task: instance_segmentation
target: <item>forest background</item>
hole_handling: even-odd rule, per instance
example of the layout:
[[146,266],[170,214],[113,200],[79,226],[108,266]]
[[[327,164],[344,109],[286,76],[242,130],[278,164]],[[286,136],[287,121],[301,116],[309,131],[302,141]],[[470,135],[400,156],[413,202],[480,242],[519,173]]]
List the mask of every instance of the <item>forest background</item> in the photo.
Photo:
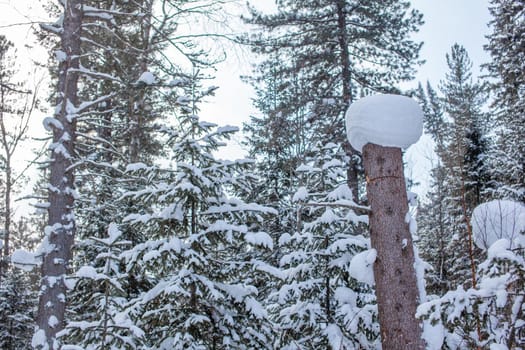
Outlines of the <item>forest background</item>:
[[[418,100],[424,112],[425,135],[421,143],[406,152],[409,190],[421,193],[407,217],[419,254],[420,306],[418,310],[428,348],[518,349],[525,343],[524,298],[524,175],[525,13],[523,1],[456,2],[413,2],[414,11],[408,1],[281,1],[260,9],[228,1],[87,1],[69,0],[45,5],[45,18],[35,18],[36,2],[16,11],[31,26],[7,21],[2,27],[1,131],[4,205],[0,285],[1,320],[0,347],[8,349],[48,349],[295,348],[373,349],[381,346],[373,281],[354,268],[372,265],[367,227],[365,183],[359,154],[346,143],[343,112],[358,98],[379,92],[405,94]],[[37,209],[17,208],[24,199]],[[448,18],[443,24],[432,20],[440,16]],[[475,216],[479,207],[491,209]],[[242,74],[244,83],[232,78]],[[22,155],[33,162],[21,162]]]

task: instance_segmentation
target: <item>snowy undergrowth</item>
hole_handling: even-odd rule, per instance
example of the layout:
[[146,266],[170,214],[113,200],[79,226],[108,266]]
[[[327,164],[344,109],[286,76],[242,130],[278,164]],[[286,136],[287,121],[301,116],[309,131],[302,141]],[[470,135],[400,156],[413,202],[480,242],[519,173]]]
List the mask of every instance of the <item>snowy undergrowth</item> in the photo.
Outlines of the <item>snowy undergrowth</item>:
[[475,288],[464,289],[460,286],[455,290],[447,292],[444,296],[429,301],[419,306],[417,315],[425,320],[426,326],[425,335],[431,349],[441,349],[441,344],[445,345],[450,349],[459,349],[480,347],[500,350],[522,348],[525,344],[525,323],[522,319],[525,311],[525,262],[523,248],[516,248],[512,249],[510,241],[506,239],[500,239],[492,244],[488,250],[486,260],[478,266],[478,282]]

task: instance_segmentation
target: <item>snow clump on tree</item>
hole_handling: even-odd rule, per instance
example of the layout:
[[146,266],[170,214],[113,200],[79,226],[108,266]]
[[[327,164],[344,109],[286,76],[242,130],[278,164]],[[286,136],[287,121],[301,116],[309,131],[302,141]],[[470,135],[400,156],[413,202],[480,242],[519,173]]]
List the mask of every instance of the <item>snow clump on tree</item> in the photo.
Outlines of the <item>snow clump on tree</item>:
[[471,220],[475,244],[481,249],[486,250],[499,239],[508,239],[511,243],[511,247],[525,247],[525,207],[521,203],[508,200],[495,200],[478,205],[474,210]]

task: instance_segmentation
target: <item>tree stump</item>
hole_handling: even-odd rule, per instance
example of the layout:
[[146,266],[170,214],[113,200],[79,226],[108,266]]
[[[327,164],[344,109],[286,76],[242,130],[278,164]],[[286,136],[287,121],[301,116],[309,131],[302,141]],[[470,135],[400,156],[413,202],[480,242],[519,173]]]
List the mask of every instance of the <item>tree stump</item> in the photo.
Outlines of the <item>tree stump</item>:
[[374,264],[374,271],[382,344],[383,350],[404,350],[425,349],[421,326],[415,316],[419,298],[416,274],[414,265],[415,259],[411,235],[407,221],[408,205],[401,149],[396,147],[385,147],[369,143],[363,147],[363,160],[367,183],[367,195],[371,209],[369,220],[372,247],[377,250],[377,258]]

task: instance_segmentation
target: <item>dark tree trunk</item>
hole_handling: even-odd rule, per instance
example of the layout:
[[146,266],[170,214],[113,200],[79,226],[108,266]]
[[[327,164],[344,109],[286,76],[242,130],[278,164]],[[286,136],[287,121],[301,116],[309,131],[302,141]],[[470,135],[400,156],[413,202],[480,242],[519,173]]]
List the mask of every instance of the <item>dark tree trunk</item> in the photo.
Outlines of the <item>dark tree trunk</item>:
[[[347,110],[353,100],[351,81],[351,64],[348,44],[347,25],[347,10],[345,10],[346,5],[346,1],[340,0],[336,2],[337,12],[338,34],[338,43],[340,51],[341,79],[344,108],[343,111]],[[350,161],[347,171],[347,183],[353,195],[353,199],[357,204],[359,201],[359,154],[352,148],[346,139],[343,146],[349,157]]]
[[56,335],[64,326],[66,289],[65,280],[74,240],[75,226],[73,210],[74,200],[74,176],[72,166],[73,162],[76,126],[74,111],[70,106],[78,106],[77,89],[81,36],[82,12],[82,0],[66,0],[63,5],[64,9],[63,30],[61,34],[61,49],[66,55],[66,60],[62,61],[59,66],[58,99],[59,107],[54,117],[63,126],[53,128],[53,143],[50,147],[51,154],[50,175],[48,222],[46,229],[46,237],[48,241],[45,245],[42,266],[42,278],[37,319],[37,336],[34,340],[39,344],[45,334],[45,341],[50,349],[57,349]]
[[[4,223],[3,246],[0,250],[0,284],[5,273],[7,275],[8,263],[8,258],[10,254],[10,237],[11,211],[10,205],[12,188],[12,166],[11,162],[12,150],[11,150],[8,138],[8,133],[6,127],[6,122],[4,118],[4,111],[6,100],[6,88],[2,85],[0,88],[0,120],[1,142],[3,150],[5,173],[4,212]],[[3,80],[1,83],[4,84]]]
[[363,147],[363,160],[367,182],[367,193],[371,211],[369,221],[372,247],[377,250],[377,258],[374,264],[374,271],[382,344],[383,349],[394,350],[417,349],[425,349],[420,324],[415,316],[419,297],[416,275],[414,265],[415,260],[411,236],[408,225],[405,219],[408,211],[408,204],[405,181],[403,170],[402,153],[400,148],[384,147],[373,144],[368,144]]
[[[131,119],[131,133],[130,156],[130,162],[133,163],[139,162],[140,158],[140,154],[143,146],[142,142],[144,135],[145,109],[146,92],[145,88],[141,88],[137,95],[133,97],[132,101],[130,103]],[[142,18],[141,28],[142,52],[140,59],[140,72],[138,76],[143,73],[148,71],[148,64],[151,57],[151,40],[150,38],[152,26],[152,15],[153,1],[147,0],[142,3],[142,6],[145,10],[145,14]]]

